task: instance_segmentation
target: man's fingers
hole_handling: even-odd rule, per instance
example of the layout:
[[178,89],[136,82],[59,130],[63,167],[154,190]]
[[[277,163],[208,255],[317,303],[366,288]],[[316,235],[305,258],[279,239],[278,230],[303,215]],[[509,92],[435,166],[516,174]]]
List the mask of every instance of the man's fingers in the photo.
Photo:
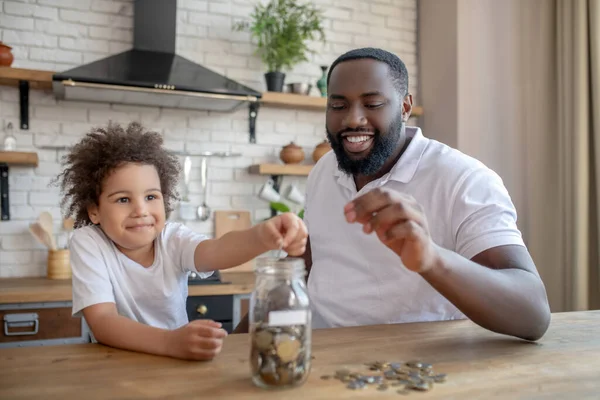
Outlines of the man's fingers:
[[380,239],[385,242],[388,243],[399,240],[406,240],[413,241],[419,239],[423,233],[423,229],[416,221],[408,220],[403,223],[396,225],[385,231],[376,231]]
[[391,204],[398,203],[402,203],[406,208],[416,206],[416,202],[410,196],[406,196],[401,193],[393,191],[388,189],[376,188],[355,199],[346,205],[344,209],[345,216],[348,222],[357,222],[363,224],[367,222],[372,216]]
[[384,192],[380,190],[375,189],[355,199],[344,207],[345,216],[348,222],[357,222],[363,224],[368,221],[371,216],[382,208],[388,205],[391,201],[391,197],[388,192]]
[[423,226],[423,216],[416,210],[410,206],[406,206],[402,203],[392,203],[375,214],[364,224],[363,231],[366,233],[370,233],[374,231],[386,231],[390,228],[403,222],[403,221],[412,220],[418,224]]

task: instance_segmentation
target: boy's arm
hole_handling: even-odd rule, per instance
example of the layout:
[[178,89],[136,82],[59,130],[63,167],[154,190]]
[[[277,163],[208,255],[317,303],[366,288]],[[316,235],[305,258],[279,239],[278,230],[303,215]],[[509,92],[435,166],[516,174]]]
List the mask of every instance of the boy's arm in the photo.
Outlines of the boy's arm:
[[199,243],[194,253],[194,262],[197,270],[201,272],[228,269],[242,264],[269,250],[261,241],[257,233],[258,225],[246,230],[229,232],[218,239],[211,239],[205,240]]
[[270,250],[274,250],[282,247],[289,255],[300,255],[304,253],[306,244],[306,228],[302,220],[291,213],[285,213],[270,219],[247,230],[235,231],[230,232],[217,239],[210,239],[200,242],[197,246],[194,253],[194,263],[197,271],[202,272],[232,268],[242,264]]
[[98,342],[112,347],[157,355],[188,359],[207,360],[214,358],[220,350],[222,343],[222,339],[226,334],[216,322],[199,320],[173,331],[149,326],[129,319],[119,315],[114,303],[99,303],[83,309],[83,314],[95,337]]

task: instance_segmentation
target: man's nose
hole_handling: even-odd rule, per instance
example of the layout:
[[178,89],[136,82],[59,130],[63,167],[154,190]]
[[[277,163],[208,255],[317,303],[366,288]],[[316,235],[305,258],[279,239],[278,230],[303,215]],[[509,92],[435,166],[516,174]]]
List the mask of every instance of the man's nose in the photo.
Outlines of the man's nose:
[[352,105],[348,110],[348,112],[344,119],[343,123],[346,128],[354,129],[367,125],[367,120],[363,108],[359,105]]

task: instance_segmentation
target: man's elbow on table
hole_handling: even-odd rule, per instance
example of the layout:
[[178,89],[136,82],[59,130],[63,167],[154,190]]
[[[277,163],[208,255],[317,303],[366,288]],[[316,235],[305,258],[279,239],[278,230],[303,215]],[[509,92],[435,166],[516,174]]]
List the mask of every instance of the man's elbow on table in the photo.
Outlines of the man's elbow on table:
[[530,326],[526,329],[527,333],[524,335],[520,338],[530,341],[536,341],[542,338],[547,331],[549,327],[551,320],[551,312],[548,304],[546,300],[542,298],[538,303],[534,318],[525,322]]

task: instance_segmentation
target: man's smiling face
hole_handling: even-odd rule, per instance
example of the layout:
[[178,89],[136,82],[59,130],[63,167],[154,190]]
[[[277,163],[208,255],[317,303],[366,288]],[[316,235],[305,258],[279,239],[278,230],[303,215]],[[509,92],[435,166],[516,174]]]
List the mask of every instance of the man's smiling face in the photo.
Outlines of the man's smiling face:
[[399,144],[403,142],[404,134],[404,125],[402,117],[402,103],[401,96],[392,78],[387,63],[367,58],[345,61],[337,64],[331,74],[328,89],[328,100],[326,118],[327,135],[338,161],[339,169],[349,174],[375,175],[389,159],[397,153]]

